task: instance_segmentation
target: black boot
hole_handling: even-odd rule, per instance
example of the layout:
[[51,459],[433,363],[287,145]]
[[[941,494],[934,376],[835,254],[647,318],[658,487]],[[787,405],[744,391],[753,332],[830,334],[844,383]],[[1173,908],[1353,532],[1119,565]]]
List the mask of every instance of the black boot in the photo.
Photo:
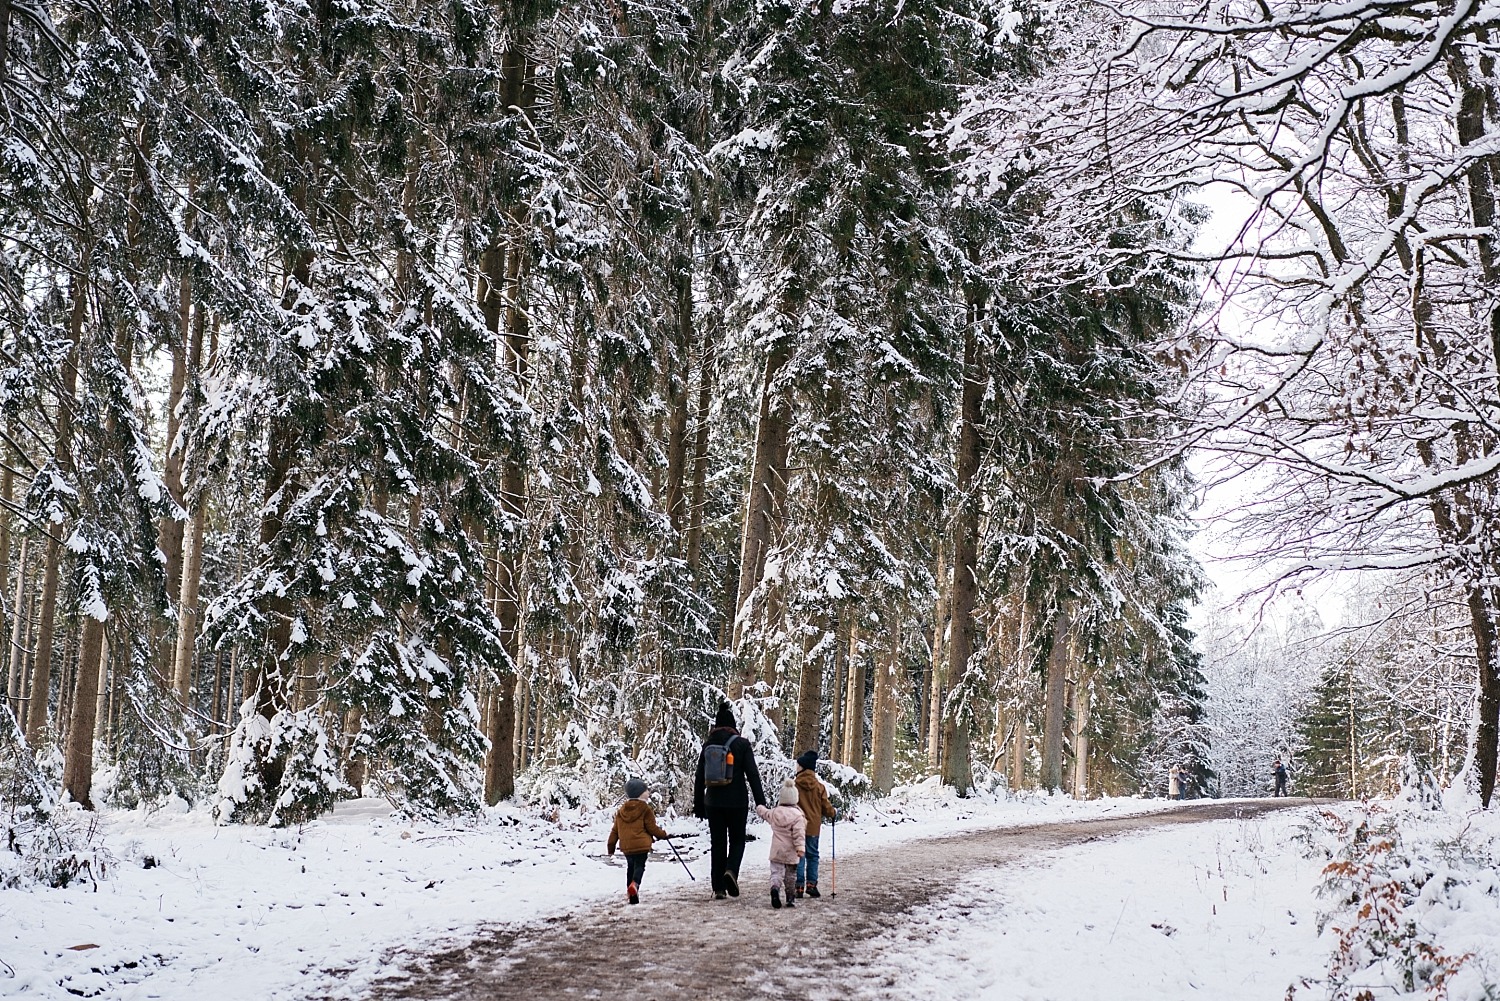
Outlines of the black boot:
[[727,898],[727,894],[724,890],[720,889],[714,891],[714,899],[719,900],[723,900]]
[[739,888],[736,875],[733,872],[727,871],[724,874],[724,882],[730,897],[739,897]]
[[[770,891],[772,905],[773,909],[781,909],[783,905],[779,888],[772,887]],[[791,901],[788,901],[788,906],[791,906]]]
[[815,899],[819,899],[821,895],[815,882],[809,882],[806,887],[806,896]]

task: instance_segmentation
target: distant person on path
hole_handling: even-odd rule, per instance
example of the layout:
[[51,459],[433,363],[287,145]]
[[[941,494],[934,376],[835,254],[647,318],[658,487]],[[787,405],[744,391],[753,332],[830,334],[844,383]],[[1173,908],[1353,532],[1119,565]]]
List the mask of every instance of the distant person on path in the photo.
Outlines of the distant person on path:
[[720,705],[697,764],[694,797],[694,814],[709,822],[711,842],[711,881],[715,899],[739,895],[739,872],[746,840],[746,826],[752,797],[756,805],[764,806],[766,801],[752,746],[737,730],[731,707],[726,701]]
[[1286,766],[1281,762],[1280,757],[1276,757],[1273,768],[1274,786],[1273,797],[1287,797],[1287,784],[1288,776]]
[[617,810],[607,843],[607,854],[612,857],[618,844],[626,859],[627,896],[631,905],[639,903],[638,893],[648,858],[655,839],[669,839],[669,835],[657,825],[654,812],[646,799],[647,784],[639,778],[630,778],[625,785],[626,802]]
[[836,820],[836,813],[829,799],[825,786],[816,774],[817,750],[807,750],[797,757],[798,770],[794,780],[799,796],[799,804],[806,821],[806,827],[803,858],[798,861],[796,872],[796,897],[801,899],[804,895],[816,899],[821,896],[818,889],[819,869],[819,838],[823,819]]
[[756,813],[771,826],[773,834],[770,855],[770,896],[773,909],[780,909],[783,905],[781,893],[786,892],[785,907],[795,907],[795,875],[803,861],[807,822],[799,803],[799,791],[792,780],[788,780],[781,789],[777,807],[756,806]]
[[1183,800],[1182,775],[1179,765],[1174,763],[1169,770],[1169,798],[1173,800]]

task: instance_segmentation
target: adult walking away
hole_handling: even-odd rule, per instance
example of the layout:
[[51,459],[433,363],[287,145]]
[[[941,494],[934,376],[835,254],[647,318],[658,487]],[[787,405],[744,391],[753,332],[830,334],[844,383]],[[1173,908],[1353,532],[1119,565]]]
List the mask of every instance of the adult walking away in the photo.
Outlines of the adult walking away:
[[755,805],[766,806],[766,801],[752,746],[738,731],[730,705],[726,702],[720,705],[698,761],[695,778],[694,813],[709,822],[711,842],[711,879],[715,899],[739,895],[739,872],[746,842],[746,825],[752,797]]
[[1275,760],[1273,769],[1274,785],[1273,797],[1287,797],[1287,781],[1288,777],[1287,770],[1278,756]]

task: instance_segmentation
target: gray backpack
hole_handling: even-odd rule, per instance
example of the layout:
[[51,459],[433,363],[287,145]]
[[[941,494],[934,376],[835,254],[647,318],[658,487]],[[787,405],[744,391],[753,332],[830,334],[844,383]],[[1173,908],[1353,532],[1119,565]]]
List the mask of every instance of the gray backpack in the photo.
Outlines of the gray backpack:
[[734,738],[732,737],[723,744],[706,744],[704,750],[704,787],[722,787],[732,785],[735,779],[735,769],[734,756],[731,749]]

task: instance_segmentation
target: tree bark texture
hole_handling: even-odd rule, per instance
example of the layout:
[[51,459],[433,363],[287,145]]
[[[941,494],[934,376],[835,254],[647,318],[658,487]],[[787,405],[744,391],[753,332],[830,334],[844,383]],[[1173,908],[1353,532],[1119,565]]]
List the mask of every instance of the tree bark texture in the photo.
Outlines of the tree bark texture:
[[935,774],[941,774],[942,756],[943,702],[943,681],[945,670],[949,624],[948,606],[951,584],[946,564],[946,548],[939,543],[935,578],[937,594],[934,616],[933,636],[926,702],[926,716],[922,724],[925,728],[928,767]]
[[1091,717],[1091,701],[1090,680],[1087,672],[1080,671],[1073,689],[1074,706],[1072,743],[1074,754],[1072,784],[1072,792],[1075,799],[1083,800],[1089,798],[1089,771],[1088,767],[1089,745],[1088,729]]
[[[485,799],[491,805],[514,795],[516,764],[516,685],[522,657],[521,647],[522,575],[520,537],[500,541],[496,573],[496,596],[501,642],[506,658],[495,693],[495,709],[487,734],[491,745],[485,762]],[[487,321],[498,324],[498,295],[505,294],[506,315],[505,360],[517,396],[525,398],[528,375],[530,338],[529,315],[522,288],[526,275],[519,240],[505,260],[504,283],[497,282],[498,249],[485,257],[486,274],[481,289],[486,293]],[[526,470],[522,462],[508,458],[502,469],[502,509],[507,521],[518,532],[525,516],[527,489]],[[520,94],[530,92],[525,79],[531,70],[520,52],[507,55],[507,72],[521,74]],[[524,218],[517,220],[518,229],[526,223]]]
[[[183,486],[184,452],[180,439],[182,402],[188,378],[192,319],[191,277],[184,272],[179,285],[179,334],[170,346],[172,363],[167,404],[167,448],[163,471],[163,479],[173,503],[179,506],[184,504]],[[160,546],[166,557],[166,590],[169,597],[176,597],[180,590],[184,539],[184,522],[167,515],[161,519],[159,529]]]
[[888,795],[894,785],[895,743],[897,718],[899,711],[899,691],[898,680],[901,668],[901,631],[899,622],[892,622],[891,650],[888,658],[877,658],[873,702],[872,733],[872,766],[871,775],[875,791],[881,795]]
[[[1494,589],[1482,582],[1494,578],[1497,560],[1492,544],[1481,545],[1485,564],[1477,580],[1468,584],[1466,597],[1475,641],[1479,692],[1475,733],[1475,756],[1482,805],[1489,807],[1494,792],[1500,756],[1500,668],[1496,665],[1497,614]],[[1480,235],[1477,239],[1481,272],[1485,287],[1492,288],[1500,281],[1500,265],[1491,231],[1497,217],[1494,170],[1498,160],[1492,155],[1468,170],[1466,178],[1472,221]],[[1482,63],[1477,74],[1471,70],[1463,53],[1453,55],[1452,72],[1459,89],[1459,104],[1456,122],[1459,145],[1470,147],[1486,139],[1486,108],[1495,102],[1486,82],[1493,76]],[[1500,310],[1491,302],[1487,319],[1490,337],[1491,365],[1500,365]],[[1495,501],[1493,485],[1478,484],[1466,488],[1483,507],[1476,521],[1482,527]],[[1461,543],[1472,547],[1474,528],[1462,533]],[[1500,446],[1492,441],[1485,441],[1485,452]]]
[[1063,786],[1063,753],[1066,707],[1066,688],[1069,653],[1068,635],[1069,623],[1066,609],[1061,607],[1056,611],[1051,648],[1046,666],[1041,781],[1042,787],[1049,792],[1060,790]]
[[687,526],[686,497],[684,487],[687,469],[690,398],[689,388],[694,330],[691,260],[684,264],[678,282],[676,340],[674,356],[668,370],[667,383],[669,416],[665,500],[665,506],[676,540],[680,540]]
[[766,558],[772,539],[772,523],[778,484],[784,481],[788,415],[783,391],[778,382],[779,374],[790,359],[790,348],[779,346],[772,349],[765,363],[755,445],[741,534],[740,569],[733,610],[732,649],[741,664],[739,695],[756,680],[756,666],[753,660],[742,656],[742,649],[749,626],[751,596],[763,576]]
[[797,705],[796,726],[791,753],[797,755],[808,749],[818,750],[821,729],[822,693],[824,669],[828,659],[827,652],[836,641],[834,637],[820,628],[808,629],[803,641]]
[[867,675],[864,659],[859,650],[860,630],[856,622],[850,628],[848,649],[849,653],[848,682],[844,708],[846,723],[844,735],[843,763],[860,772],[864,771],[865,711]]
[[173,665],[174,688],[183,706],[188,705],[194,675],[196,640],[200,615],[199,596],[202,568],[202,546],[206,523],[206,511],[201,500],[195,506],[184,534],[182,571],[178,605],[178,624]]
[[65,790],[72,800],[92,811],[91,792],[94,740],[105,626],[104,622],[89,615],[84,615],[78,662],[66,745],[63,782]]
[[692,494],[688,519],[688,535],[686,559],[689,569],[695,576],[700,563],[707,476],[709,440],[709,419],[712,396],[713,372],[711,355],[705,346],[701,366],[697,406],[695,417],[696,422],[693,453]]
[[844,613],[835,613],[834,632],[832,639],[832,661],[829,753],[830,760],[843,762],[845,692],[847,685],[847,659],[845,643],[847,630]]
[[[56,526],[49,526],[45,555],[40,613],[32,672],[31,692],[27,715],[26,736],[28,744],[36,748],[46,728],[49,708],[48,703],[56,632],[57,594],[60,575],[61,546]],[[54,444],[54,461],[59,469],[67,473],[72,472],[73,399],[76,389],[83,328],[87,310],[87,292],[83,278],[75,278],[70,323],[71,346],[63,364],[62,383],[56,419],[56,436]]]
[[10,632],[8,654],[7,694],[13,716],[19,721],[25,718],[22,712],[25,674],[26,628],[29,622],[29,614],[26,606],[25,573],[29,544],[29,538],[23,538],[20,549],[12,604],[13,616]]
[[972,786],[972,768],[970,760],[970,731],[973,713],[969,703],[971,687],[966,681],[975,638],[974,610],[977,599],[978,540],[980,505],[973,493],[980,459],[980,411],[984,388],[976,322],[971,318],[965,334],[965,360],[961,403],[956,485],[957,507],[953,523],[953,576],[950,607],[949,653],[947,677],[948,703],[944,708],[942,742],[944,746],[943,781],[965,796]]

